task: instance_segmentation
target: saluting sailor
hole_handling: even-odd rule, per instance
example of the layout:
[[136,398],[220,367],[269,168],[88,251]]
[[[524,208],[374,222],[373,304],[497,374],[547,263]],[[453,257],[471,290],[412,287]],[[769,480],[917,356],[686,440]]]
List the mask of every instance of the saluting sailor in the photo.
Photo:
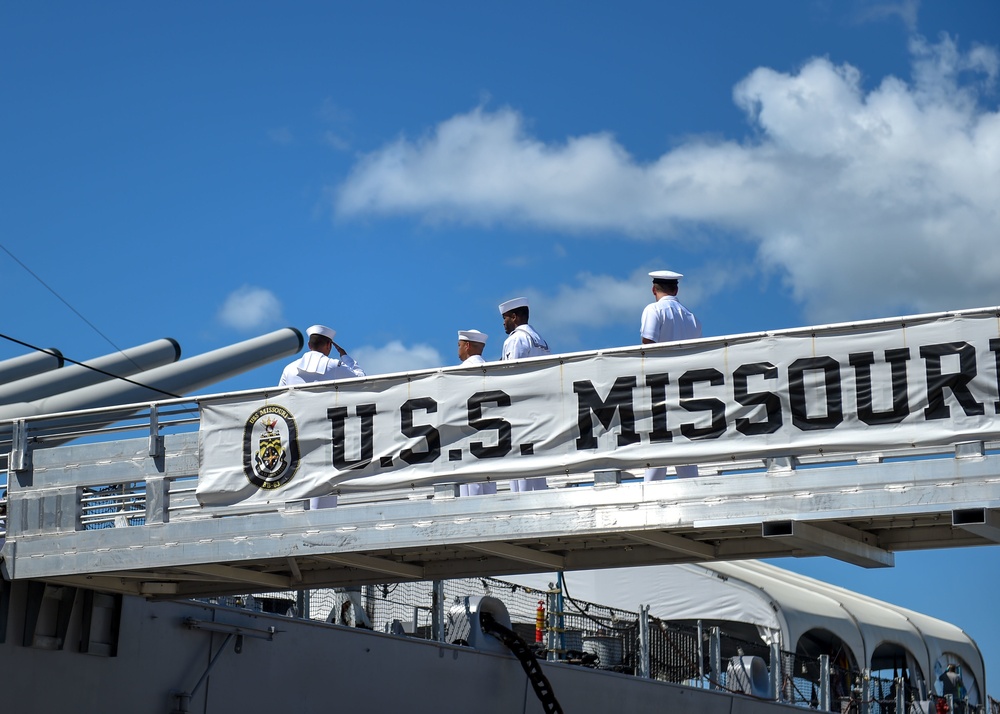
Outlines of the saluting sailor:
[[[655,301],[644,308],[641,319],[640,335],[643,344],[675,341],[700,338],[702,334],[701,324],[692,312],[677,300],[680,280],[683,274],[667,270],[660,270],[648,273],[652,280],[652,291]],[[664,466],[646,469],[644,481],[664,480],[667,470]],[[694,465],[681,465],[676,467],[677,476],[682,478],[697,477],[699,468]]]
[[[333,341],[336,331],[323,325],[312,325],[307,330],[309,351],[297,360],[287,365],[282,372],[278,386],[288,386],[346,378],[367,376],[354,359],[349,356],[343,348]],[[338,497],[334,493],[309,499],[310,510],[337,507]],[[339,354],[339,359],[329,357],[332,348],[336,348]]]
[[[333,329],[322,325],[313,325],[307,329],[309,351],[300,358],[286,366],[281,375],[278,386],[286,386],[346,378],[366,376],[362,368],[333,339],[336,333]],[[339,354],[339,359],[330,357],[330,352],[335,347]]]
[[478,330],[458,330],[458,355],[463,365],[484,364],[485,360],[482,355],[488,336],[488,335]]
[[[526,297],[519,297],[507,301],[499,305],[499,310],[503,319],[504,328],[508,336],[503,345],[502,360],[510,360],[551,354],[548,345],[535,329],[528,324],[529,316],[528,301]],[[511,480],[511,491],[515,492],[547,489],[547,480],[543,477]]]
[[503,319],[504,329],[508,336],[503,345],[502,360],[510,360],[551,354],[548,345],[535,329],[528,324],[529,314],[528,299],[524,297],[519,297],[507,301],[499,305],[499,310]]

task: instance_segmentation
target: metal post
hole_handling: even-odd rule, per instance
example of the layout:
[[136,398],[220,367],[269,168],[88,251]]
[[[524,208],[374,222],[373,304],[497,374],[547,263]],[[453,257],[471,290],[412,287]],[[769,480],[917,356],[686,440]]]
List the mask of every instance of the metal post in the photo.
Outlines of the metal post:
[[545,621],[546,634],[545,639],[546,651],[547,649],[546,659],[550,661],[556,661],[559,657],[557,641],[556,625],[557,619],[557,599],[558,591],[553,590],[546,593],[546,602],[545,606],[547,611]]
[[905,714],[906,710],[905,705],[905,697],[906,693],[905,688],[905,681],[903,677],[898,677],[894,680],[895,684],[895,711],[899,714]]
[[871,710],[871,670],[865,667],[862,671],[861,710],[862,714],[870,714]]
[[703,641],[704,637],[702,620],[697,621],[697,647],[698,669],[699,687],[704,687],[705,684],[704,655]]
[[771,697],[776,701],[783,701],[783,660],[779,642],[775,641],[770,643],[770,681]]
[[444,593],[444,585],[442,580],[434,580],[432,588],[432,638],[436,641],[441,642],[445,642]]
[[30,466],[30,453],[28,443],[28,427],[23,419],[14,420],[12,427],[11,448],[8,461],[9,465],[9,471],[17,473],[27,471]]
[[557,626],[557,639],[558,659],[562,660],[566,658],[565,618],[564,613],[564,588],[563,571],[557,572],[557,593],[556,597],[557,609],[557,618],[556,622]]
[[148,455],[153,458],[164,458],[164,437],[160,434],[159,423],[158,404],[151,405],[149,414],[150,426],[148,441]]
[[723,689],[721,670],[721,634],[719,626],[713,626],[710,630],[709,657],[710,655],[710,687],[714,689]]
[[639,623],[638,634],[639,640],[637,669],[636,676],[644,678],[650,678],[651,671],[650,656],[649,611],[650,605],[640,605],[639,612]]
[[830,675],[830,656],[822,653],[819,657],[820,670],[819,675],[820,679],[819,684],[819,691],[818,706],[821,711],[830,711],[831,700]]
[[162,478],[154,478],[146,480],[145,493],[145,524],[166,523],[169,519],[169,501],[167,481]]

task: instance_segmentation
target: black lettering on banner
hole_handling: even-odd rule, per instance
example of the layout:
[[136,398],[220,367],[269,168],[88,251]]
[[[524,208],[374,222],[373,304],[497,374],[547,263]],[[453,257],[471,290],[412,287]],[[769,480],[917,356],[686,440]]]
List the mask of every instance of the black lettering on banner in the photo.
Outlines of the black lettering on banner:
[[437,402],[431,398],[425,397],[407,400],[401,407],[401,431],[403,435],[413,438],[424,438],[427,446],[426,451],[417,452],[409,448],[403,450],[400,454],[400,458],[408,464],[413,465],[421,463],[432,462],[440,456],[440,434],[435,427],[428,425],[413,425],[413,410],[423,410],[430,414],[437,413]]
[[[920,356],[924,358],[927,384],[928,405],[924,412],[926,420],[947,419],[950,415],[950,408],[945,402],[944,389],[950,389],[963,408],[967,416],[981,415],[985,413],[984,405],[976,401],[967,386],[977,374],[975,349],[965,341],[924,346],[920,347]],[[942,374],[942,356],[959,355],[959,373]]]
[[578,397],[578,425],[580,436],[576,441],[577,450],[598,448],[598,440],[593,431],[592,412],[606,429],[610,429],[616,410],[619,414],[621,430],[617,438],[617,445],[622,446],[639,442],[640,436],[635,430],[635,422],[632,390],[636,387],[637,378],[622,376],[616,380],[606,400],[601,400],[590,380],[575,381],[573,387]]
[[356,460],[347,460],[346,455],[346,422],[348,418],[348,409],[344,407],[328,408],[326,417],[331,421],[333,464],[338,470],[358,469],[366,467],[371,461],[373,457],[373,418],[376,413],[376,404],[361,404],[356,407],[356,416],[361,419],[360,430],[360,458]]
[[753,422],[748,418],[737,418],[735,424],[737,431],[748,436],[774,433],[782,426],[783,422],[780,396],[772,392],[748,392],[748,378],[757,375],[769,380],[777,380],[778,372],[775,366],[767,361],[742,365],[734,371],[734,397],[739,404],[749,407],[760,406],[765,407],[766,420]]
[[670,382],[668,373],[646,375],[646,384],[650,389],[652,408],[652,417],[653,429],[649,436],[652,443],[672,441],[673,436],[668,427],[666,400],[666,387]]
[[873,405],[872,366],[876,360],[873,352],[849,354],[850,363],[855,369],[856,393],[859,420],[869,425],[877,425],[899,423],[910,413],[908,399],[907,362],[910,357],[910,350],[906,348],[885,350],[885,361],[891,366],[892,408],[888,410],[875,411]]
[[706,382],[714,386],[724,385],[724,375],[714,368],[687,371],[678,379],[679,397],[679,406],[690,412],[710,411],[712,415],[711,424],[706,427],[697,427],[692,423],[685,423],[680,425],[681,434],[692,440],[717,438],[725,433],[726,429],[725,410],[725,402],[715,398],[694,398],[694,385],[701,382]]
[[497,443],[493,446],[486,446],[481,442],[470,442],[470,452],[476,457],[482,459],[504,457],[511,449],[511,424],[503,418],[483,418],[482,404],[492,404],[503,407],[511,405],[511,399],[509,395],[500,390],[475,393],[468,401],[468,421],[469,425],[479,431],[495,429],[497,433]]
[[[989,342],[989,348],[994,354],[996,374],[998,393],[1000,393],[1000,339],[993,338]],[[1000,414],[1000,400],[994,403],[994,412]]]
[[[789,366],[789,397],[793,424],[803,431],[833,429],[843,421],[842,389],[839,363],[831,357],[802,358],[795,361]],[[807,400],[805,388],[804,374],[810,371],[823,371],[826,402],[824,416],[809,417],[807,413]]]

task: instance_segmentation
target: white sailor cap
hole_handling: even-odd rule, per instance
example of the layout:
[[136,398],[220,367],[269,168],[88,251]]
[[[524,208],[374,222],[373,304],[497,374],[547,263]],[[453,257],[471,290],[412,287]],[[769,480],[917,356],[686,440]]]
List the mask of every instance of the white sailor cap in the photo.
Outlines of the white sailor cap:
[[487,340],[488,335],[478,330],[458,330],[458,339],[460,340],[485,344]]
[[650,271],[649,276],[654,280],[678,280],[683,277],[683,274],[668,270]]
[[502,315],[512,310],[522,307],[528,307],[528,299],[525,297],[518,297],[502,303],[499,306],[500,315]]
[[320,335],[326,337],[332,341],[335,337],[336,331],[326,326],[317,324],[309,327],[307,330],[307,336]]

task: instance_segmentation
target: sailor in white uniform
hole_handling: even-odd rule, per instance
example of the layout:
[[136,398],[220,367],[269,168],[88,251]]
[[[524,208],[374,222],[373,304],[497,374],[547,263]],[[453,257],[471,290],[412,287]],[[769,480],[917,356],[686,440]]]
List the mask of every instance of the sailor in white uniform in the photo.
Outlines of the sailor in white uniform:
[[[458,356],[462,361],[462,365],[476,365],[485,363],[482,353],[489,335],[477,330],[458,330]],[[476,483],[460,484],[459,489],[460,496],[466,496],[492,494],[496,493],[496,482],[478,482]]]
[[[278,386],[287,386],[346,378],[366,376],[364,371],[346,351],[333,341],[336,332],[330,328],[322,325],[313,325],[307,329],[309,351],[300,358],[286,366],[281,375]],[[339,354],[339,359],[329,357],[332,348],[336,348]]]
[[498,306],[502,316],[505,330],[508,336],[503,345],[502,360],[510,360],[551,354],[548,345],[535,329],[528,324],[529,314],[528,300],[524,297],[519,297],[505,302]]
[[[640,335],[643,344],[676,341],[702,337],[702,328],[699,321],[692,312],[677,300],[678,284],[683,275],[673,271],[661,270],[648,273],[653,280],[652,291],[655,301],[644,308],[641,319]],[[645,481],[664,480],[667,468],[661,467],[647,469],[644,476]],[[698,467],[693,465],[682,465],[676,467],[677,476],[683,478],[698,476]]]
[[641,321],[641,337],[644,344],[700,338],[702,334],[702,327],[695,315],[677,300],[678,282],[683,275],[672,271],[662,270],[649,273],[653,280],[652,292],[656,300],[644,308]]
[[[549,347],[537,331],[528,324],[529,316],[528,301],[526,297],[519,297],[507,301],[499,305],[499,310],[503,319],[504,328],[508,336],[504,343],[501,359],[505,361],[550,354]],[[511,481],[511,490],[515,492],[547,489],[546,478],[519,479]]]
[[484,333],[478,330],[458,330],[458,355],[464,365],[482,364],[486,362],[482,356],[488,336]]
[[[354,359],[349,356],[333,339],[336,333],[333,329],[322,325],[313,325],[307,329],[309,351],[300,358],[285,367],[279,381],[279,386],[289,386],[345,378],[367,376]],[[330,494],[318,497],[310,498],[310,510],[336,507],[338,495]],[[339,359],[329,357],[330,352],[335,347],[340,355]]]

